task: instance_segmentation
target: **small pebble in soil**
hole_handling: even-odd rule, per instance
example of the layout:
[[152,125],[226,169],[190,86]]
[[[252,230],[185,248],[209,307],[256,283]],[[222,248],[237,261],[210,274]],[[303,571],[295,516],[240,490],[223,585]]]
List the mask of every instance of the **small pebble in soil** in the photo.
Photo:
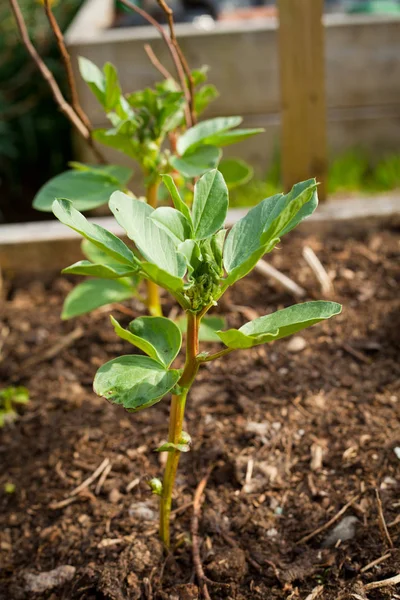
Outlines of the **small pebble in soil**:
[[357,517],[353,516],[349,516],[342,519],[339,523],[325,539],[322,544],[322,548],[327,548],[334,547],[340,539],[342,542],[350,540],[355,537],[356,531],[356,525],[358,521]]
[[143,520],[152,521],[156,520],[158,515],[154,509],[146,502],[138,502],[131,504],[128,510],[129,516],[138,519]]
[[300,352],[306,348],[307,344],[306,340],[302,337],[300,336],[293,336],[287,345],[287,350],[290,352],[295,353]]
[[117,488],[113,488],[110,492],[108,496],[108,498],[109,502],[113,504],[117,504],[121,498],[121,494]]
[[75,566],[67,565],[62,565],[53,570],[36,574],[29,573],[25,574],[25,591],[32,593],[43,593],[54,588],[62,585],[69,581],[74,577],[76,570]]

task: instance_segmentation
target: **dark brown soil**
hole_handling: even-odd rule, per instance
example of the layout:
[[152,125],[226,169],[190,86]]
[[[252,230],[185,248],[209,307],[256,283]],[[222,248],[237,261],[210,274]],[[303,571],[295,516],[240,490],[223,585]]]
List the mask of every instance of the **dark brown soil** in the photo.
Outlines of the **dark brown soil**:
[[[200,523],[201,555],[206,575],[216,583],[207,585],[212,600],[223,599],[400,599],[400,588],[386,587],[365,591],[364,584],[395,576],[400,572],[399,459],[394,450],[400,446],[399,341],[399,248],[397,231],[386,230],[355,239],[293,237],[270,257],[271,262],[306,288],[310,299],[321,297],[317,282],[300,253],[305,242],[312,246],[334,279],[335,292],[330,297],[344,304],[343,315],[300,334],[307,344],[301,351],[292,352],[290,339],[230,355],[203,368],[188,404],[186,428],[194,439],[192,451],[182,456],[174,502],[173,554],[166,559],[157,538],[157,499],[148,492],[146,480],[162,474],[161,456],[153,451],[167,435],[168,400],[133,416],[93,395],[91,384],[96,369],[106,360],[133,349],[114,336],[106,311],[63,323],[59,317],[63,297],[73,284],[61,275],[39,281],[5,283],[8,299],[3,307],[0,329],[0,387],[13,384],[28,386],[32,400],[16,423],[1,430],[0,516],[1,599],[14,600],[29,598],[52,599],[147,599],[194,600],[200,596],[192,562],[190,528],[193,492],[210,464],[215,465],[206,488]],[[233,325],[294,302],[290,296],[254,274],[240,282],[219,308]],[[76,566],[75,576],[65,584],[36,595],[29,591],[26,575],[49,571],[64,565]],[[107,458],[113,467],[99,490],[98,479],[62,508],[55,508]],[[344,517],[357,517],[354,536],[327,548],[323,542]],[[394,549],[381,563],[362,572],[363,567],[386,554],[389,547],[377,509],[377,489]],[[352,498],[356,499],[336,523],[306,542],[298,541],[333,518]],[[125,324],[130,318],[116,307],[112,312]],[[4,484],[15,483],[15,493],[5,493]],[[139,315],[138,305],[124,304]]]

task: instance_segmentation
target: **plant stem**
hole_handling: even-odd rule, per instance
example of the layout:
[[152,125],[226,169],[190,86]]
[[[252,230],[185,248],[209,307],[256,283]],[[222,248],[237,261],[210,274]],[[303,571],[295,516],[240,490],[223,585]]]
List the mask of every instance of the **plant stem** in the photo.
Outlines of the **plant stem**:
[[[177,444],[181,438],[186,400],[188,392],[196,376],[199,367],[199,363],[197,359],[198,349],[198,334],[200,319],[198,315],[188,312],[187,315],[187,336],[186,359],[184,370],[178,384],[183,389],[179,395],[173,395],[171,403],[169,431],[168,442]],[[180,457],[180,451],[174,450],[168,453],[168,457],[164,475],[163,486],[160,504],[160,537],[167,549],[170,545],[170,516],[173,490]]]
[[[159,290],[158,286],[152,281],[147,281],[147,304],[149,312],[153,316],[162,316],[162,310],[160,301]],[[148,186],[146,192],[147,203],[152,207],[155,208],[157,207],[157,196],[159,184],[159,181],[155,181]]]

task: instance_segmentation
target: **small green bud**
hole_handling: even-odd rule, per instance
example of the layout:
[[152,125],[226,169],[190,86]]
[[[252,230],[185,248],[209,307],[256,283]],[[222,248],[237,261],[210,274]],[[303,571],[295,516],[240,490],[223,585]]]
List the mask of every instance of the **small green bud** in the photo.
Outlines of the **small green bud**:
[[152,478],[148,483],[152,493],[153,494],[161,496],[163,488],[161,480],[157,478]]
[[6,494],[12,494],[16,491],[16,487],[14,483],[8,482],[4,484],[4,490]]
[[184,431],[182,431],[181,434],[180,438],[178,443],[184,445],[190,445],[192,441],[191,435]]

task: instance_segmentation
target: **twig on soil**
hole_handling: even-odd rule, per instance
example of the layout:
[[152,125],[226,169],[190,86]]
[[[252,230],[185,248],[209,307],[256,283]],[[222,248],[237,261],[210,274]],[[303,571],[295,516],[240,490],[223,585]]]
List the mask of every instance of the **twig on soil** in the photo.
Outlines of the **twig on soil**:
[[208,590],[207,585],[209,581],[204,572],[201,560],[199,545],[199,535],[198,535],[200,511],[201,511],[202,497],[204,491],[213,468],[213,466],[209,468],[209,469],[198,485],[195,492],[193,502],[193,513],[191,523],[192,547],[192,553],[194,566],[201,590],[205,599],[207,600],[211,600]]
[[70,497],[61,501],[57,502],[52,502],[49,506],[50,509],[55,510],[66,507],[67,506],[79,500],[79,498],[75,496],[74,497]]
[[83,490],[91,485],[103,472],[107,468],[110,463],[109,458],[105,458],[96,470],[86,479],[79,485],[70,492],[69,498],[77,495]]
[[333,289],[332,281],[321,262],[310,246],[304,246],[302,253],[304,258],[316,277],[320,284],[322,293],[327,294],[332,293]]
[[305,289],[300,286],[288,277],[276,269],[271,265],[262,259],[258,261],[255,267],[255,271],[278,282],[281,286],[292,294],[296,297],[304,297],[306,293]]
[[153,600],[153,596],[151,583],[149,578],[145,577],[144,579],[143,577],[143,583],[145,595],[146,600]]
[[110,462],[104,469],[99,479],[95,489],[95,494],[98,496],[106,480],[112,469],[112,463]]
[[324,589],[324,586],[322,585],[315,587],[312,591],[306,598],[305,600],[316,600],[317,597],[321,594]]
[[141,479],[140,477],[137,477],[130,482],[128,484],[126,487],[126,493],[128,493],[134,489],[140,483]]
[[392,527],[398,524],[399,522],[400,524],[400,515],[397,515],[397,516],[393,521],[388,524],[388,527]]
[[383,511],[382,502],[377,487],[375,490],[377,505],[379,520],[380,528],[383,536],[386,540],[390,548],[393,549],[394,547],[393,542],[389,533]]
[[242,487],[242,492],[247,493],[249,490],[250,482],[251,482],[254,465],[254,460],[251,456],[248,461],[247,466],[245,480],[244,484]]
[[391,552],[389,551],[384,555],[380,557],[369,563],[360,570],[361,573],[364,573],[372,568],[377,565],[380,564],[386,560],[391,556]]
[[150,61],[156,69],[165,79],[174,79],[167,69],[164,67],[155,54],[152,48],[149,44],[144,44],[144,48],[148,57]]
[[397,575],[387,579],[366,584],[364,584],[364,588],[366,591],[383,587],[391,586],[400,584],[400,573]]
[[307,542],[323,531],[327,529],[339,519],[347,510],[349,508],[360,498],[360,493],[351,499],[346,505],[344,505],[340,511],[326,523],[315,530],[309,534],[300,539],[295,543],[302,544]]
[[348,344],[343,342],[342,346],[343,350],[344,350],[349,354],[360,361],[366,364],[370,365],[372,361],[371,360],[370,358],[366,356],[362,353],[353,348]]
[[62,351],[68,347],[84,335],[84,329],[79,326],[69,333],[60,339],[51,347],[43,353],[38,352],[35,356],[30,357],[21,365],[20,372],[26,369],[45,361],[50,360],[54,358]]

